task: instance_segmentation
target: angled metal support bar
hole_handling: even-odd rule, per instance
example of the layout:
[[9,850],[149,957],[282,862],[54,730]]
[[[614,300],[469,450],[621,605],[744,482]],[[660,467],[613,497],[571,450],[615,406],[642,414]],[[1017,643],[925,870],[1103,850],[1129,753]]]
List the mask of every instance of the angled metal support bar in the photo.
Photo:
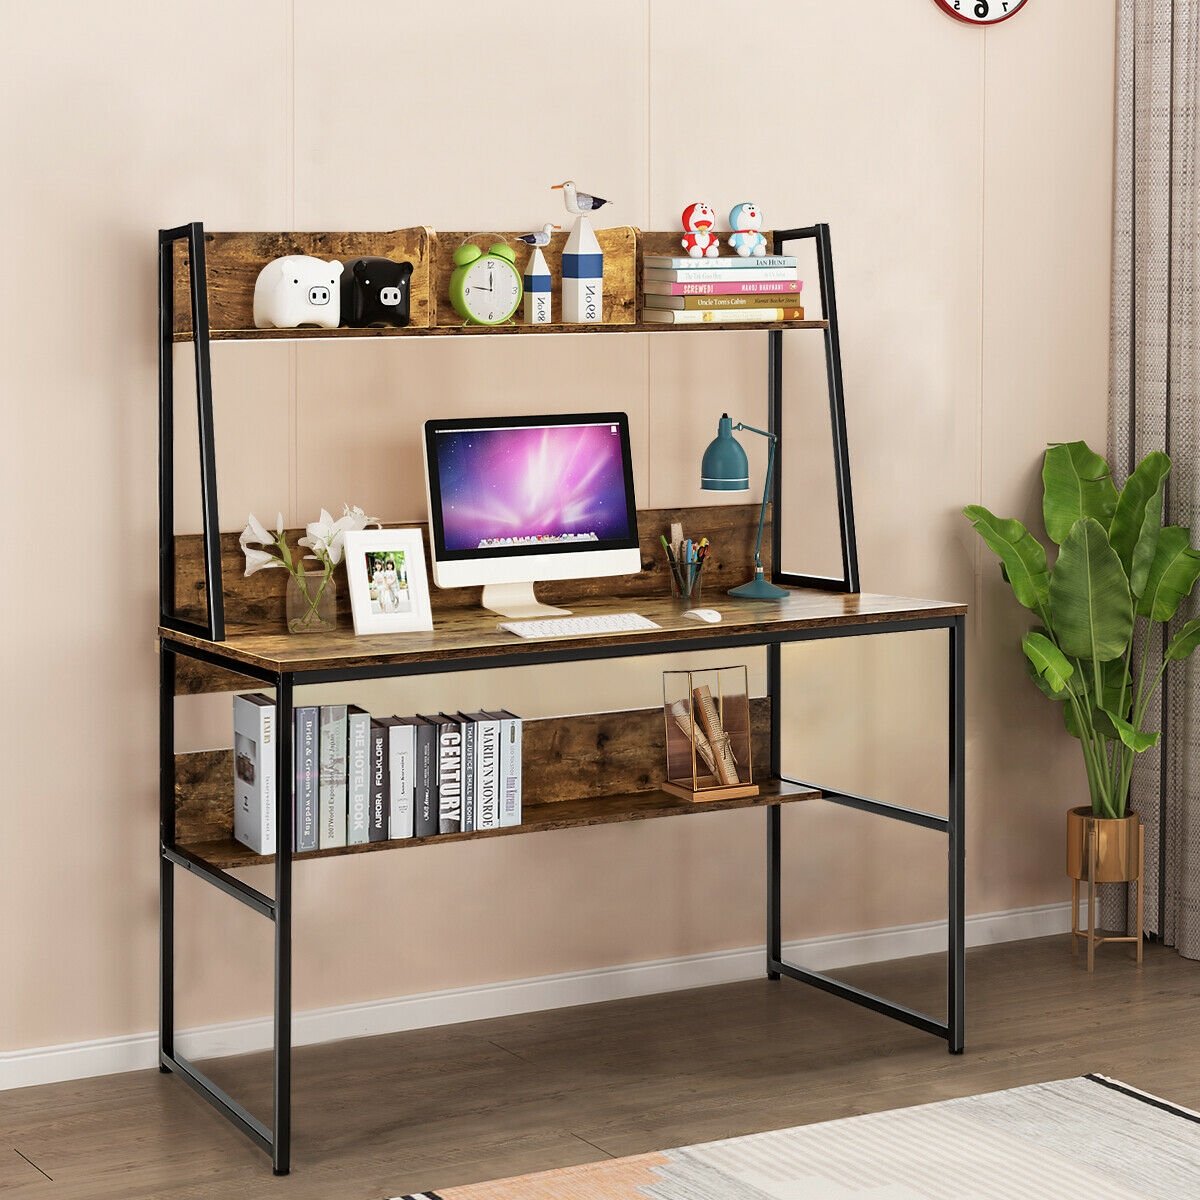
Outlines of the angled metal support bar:
[[[225,631],[217,492],[204,230],[200,221],[158,232],[159,276],[159,501],[160,623],[182,622],[181,630],[215,641],[224,641]],[[203,523],[207,622],[194,623],[178,617],[175,612],[174,505],[174,382],[173,370],[174,312],[174,245],[179,240],[187,241],[190,269],[190,299],[197,400],[197,422]]]
[[768,968],[800,982],[805,983],[879,1013],[910,1025],[923,1031],[944,1038],[949,1037],[947,1024],[918,1011],[887,1000],[877,995],[855,987],[818,972],[803,969],[776,959],[768,962]]
[[935,814],[891,804],[866,797],[796,780],[785,776],[783,782],[820,791],[822,799],[906,823],[942,832],[948,832],[950,824],[948,819]]
[[186,870],[269,919],[274,920],[276,911],[275,900],[224,871],[213,867],[185,849],[163,846],[162,850],[163,857],[169,862]]
[[160,1067],[177,1074],[199,1095],[269,1155],[272,1150],[272,1140],[270,1130],[223,1090],[182,1056],[162,1053],[160,1057]]
[[[839,580],[788,574],[782,570],[781,537],[782,514],[785,510],[782,482],[783,468],[777,471],[774,501],[772,578],[775,583],[807,587],[814,586],[850,593],[860,592],[859,571],[838,322],[829,226],[823,224],[773,232],[773,253],[783,253],[788,242],[811,239],[815,244],[822,315],[825,321],[824,338],[827,383],[843,574]],[[772,331],[768,336],[768,405],[773,430],[784,444],[782,331]]]

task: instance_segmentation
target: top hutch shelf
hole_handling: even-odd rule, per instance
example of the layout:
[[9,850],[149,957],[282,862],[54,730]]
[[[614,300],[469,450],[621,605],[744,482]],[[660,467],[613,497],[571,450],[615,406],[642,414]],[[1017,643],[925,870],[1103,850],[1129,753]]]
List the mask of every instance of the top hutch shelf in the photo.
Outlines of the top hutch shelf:
[[[596,324],[526,325],[519,312],[511,323],[494,327],[466,325],[448,302],[453,250],[468,238],[482,244],[499,240],[515,241],[517,233],[473,234],[458,232],[439,233],[425,226],[386,232],[204,232],[209,334],[210,341],[274,340],[299,341],[460,335],[471,337],[522,334],[665,333],[724,330],[826,329],[826,320],[722,323],[686,325],[642,321],[642,259],[645,254],[680,254],[680,234],[644,232],[629,226],[595,230],[605,256],[603,322]],[[253,327],[253,292],[258,273],[270,260],[292,253],[343,261],[362,256],[380,256],[414,264],[410,285],[410,324],[406,327],[263,329]],[[191,313],[191,256],[187,239],[174,242],[172,338],[176,343],[194,341]],[[561,257],[567,234],[559,231],[543,251],[553,278],[561,278]]]

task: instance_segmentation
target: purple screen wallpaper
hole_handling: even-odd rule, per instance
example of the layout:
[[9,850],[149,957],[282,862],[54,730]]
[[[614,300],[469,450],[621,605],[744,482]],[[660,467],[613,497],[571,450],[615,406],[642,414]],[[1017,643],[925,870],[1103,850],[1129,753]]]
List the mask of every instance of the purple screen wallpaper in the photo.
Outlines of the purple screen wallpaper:
[[436,447],[446,550],[457,551],[512,544],[527,545],[543,542],[623,539],[629,535],[629,515],[626,509],[620,427],[606,423],[599,425],[463,430],[436,434]]

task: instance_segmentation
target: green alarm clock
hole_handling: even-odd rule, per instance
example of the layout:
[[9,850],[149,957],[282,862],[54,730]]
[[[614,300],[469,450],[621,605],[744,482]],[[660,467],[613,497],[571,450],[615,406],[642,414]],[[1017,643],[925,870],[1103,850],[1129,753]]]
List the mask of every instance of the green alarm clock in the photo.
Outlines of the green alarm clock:
[[495,243],[485,252],[473,244],[460,245],[453,253],[455,268],[450,279],[449,294],[454,308],[467,322],[490,326],[498,325],[509,320],[521,302],[523,289],[521,275],[515,264],[515,253],[505,243]]

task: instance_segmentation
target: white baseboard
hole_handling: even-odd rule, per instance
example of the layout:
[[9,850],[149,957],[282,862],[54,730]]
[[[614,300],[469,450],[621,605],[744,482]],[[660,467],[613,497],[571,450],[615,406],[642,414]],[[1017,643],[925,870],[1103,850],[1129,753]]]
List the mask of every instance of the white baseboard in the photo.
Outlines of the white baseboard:
[[[298,1046],[349,1038],[383,1034],[757,978],[764,970],[764,946],[759,946],[462,988],[296,1013],[293,1018],[293,1044]],[[145,1033],[0,1053],[0,1090],[156,1067],[157,1033]],[[943,951],[945,947],[946,922],[931,922],[860,933],[819,937],[785,944],[785,960],[820,971]],[[979,946],[1063,933],[1070,929],[1069,904],[1054,904],[967,917],[966,945]],[[176,1034],[177,1049],[189,1059],[200,1060],[269,1049],[272,1043],[272,1019],[267,1017],[197,1028]]]

